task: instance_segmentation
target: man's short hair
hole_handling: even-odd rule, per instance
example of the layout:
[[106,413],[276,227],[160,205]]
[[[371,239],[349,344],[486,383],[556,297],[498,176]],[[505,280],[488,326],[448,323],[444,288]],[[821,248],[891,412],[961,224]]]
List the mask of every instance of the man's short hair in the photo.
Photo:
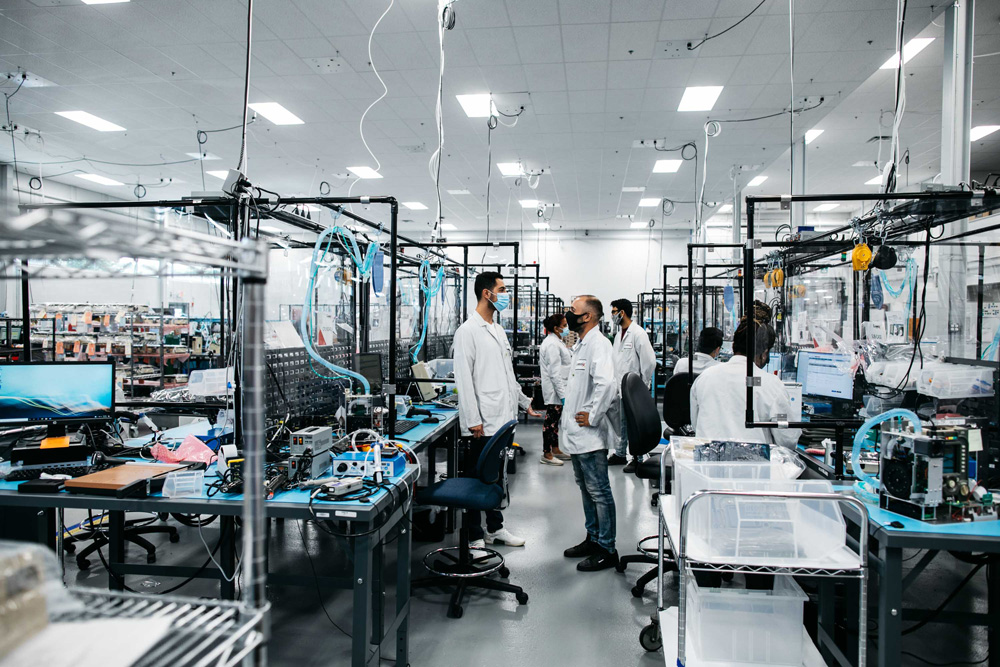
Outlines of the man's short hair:
[[493,291],[498,281],[502,279],[502,275],[498,272],[492,271],[488,271],[478,274],[474,283],[474,288],[477,302],[483,298],[483,290],[488,290]]
[[559,326],[565,319],[565,313],[554,313],[546,317],[543,323],[545,330],[550,333],[554,333],[554,329]]
[[631,301],[627,299],[617,299],[611,302],[611,306],[624,313],[627,318],[631,319],[633,314],[633,309]]
[[597,316],[598,321],[604,316],[602,303],[595,295],[583,294],[585,295],[580,295],[576,298],[583,299],[588,309],[592,311]]
[[706,327],[700,334],[698,344],[698,351],[705,354],[709,354],[721,347],[724,339],[724,335],[721,329],[714,327]]

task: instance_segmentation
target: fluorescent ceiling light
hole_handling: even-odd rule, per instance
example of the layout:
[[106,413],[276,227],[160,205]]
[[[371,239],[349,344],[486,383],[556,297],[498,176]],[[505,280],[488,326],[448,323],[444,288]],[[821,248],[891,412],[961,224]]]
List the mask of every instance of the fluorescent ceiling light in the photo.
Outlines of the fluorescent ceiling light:
[[883,179],[881,174],[865,182],[866,185],[882,185]]
[[497,163],[497,166],[502,175],[508,177],[521,176],[524,174],[522,166],[520,163]]
[[653,173],[674,173],[678,171],[682,163],[682,159],[664,159],[662,160],[657,160],[655,164],[654,163]]
[[725,213],[730,212],[733,210],[733,206],[730,204],[724,204],[718,209],[718,213]]
[[228,176],[228,170],[210,170],[205,172],[206,174],[225,181]]
[[749,181],[747,185],[749,187],[755,187],[760,185],[767,180],[768,177],[764,175],[758,175]]
[[129,0],[82,0],[83,4],[94,5],[123,3],[131,1]]
[[280,234],[284,232],[281,229],[274,226],[266,225],[262,225],[258,228],[262,231],[274,234]]
[[876,166],[875,160],[861,160],[853,163],[852,167],[872,167]]
[[445,231],[453,231],[457,230],[457,228],[454,224],[448,223],[442,223],[440,226],[441,229]]
[[263,116],[272,123],[278,125],[293,125],[304,124],[304,121],[299,118],[280,104],[272,102],[254,103],[247,105],[252,109]]
[[427,210],[427,206],[420,202],[403,202],[402,205],[410,210]]
[[639,203],[639,207],[654,207],[659,205],[662,199],[659,198],[642,198]]
[[836,209],[839,205],[835,203],[825,203],[818,205],[812,209],[815,212],[827,212]]
[[361,179],[380,179],[384,177],[380,173],[369,167],[365,166],[356,166],[354,167],[347,167],[348,171],[352,173],[357,177]]
[[206,161],[213,160],[217,160],[221,159],[220,157],[215,155],[211,153],[198,153],[190,152],[185,154],[194,159],[198,159]]
[[707,111],[712,109],[723,89],[723,86],[703,86],[699,87],[687,87],[678,106],[677,111],[681,112],[688,111]]
[[622,188],[622,192],[638,192],[640,193],[645,191],[645,186],[627,186]]
[[812,129],[805,132],[805,144],[809,144],[825,131],[821,129]]
[[522,208],[534,208],[538,206],[539,202],[538,200],[528,199],[518,200]]
[[465,189],[462,189],[458,190],[447,190],[447,193],[453,195],[470,195],[471,193],[469,190]]
[[[907,63],[931,43],[935,38],[913,38],[904,45],[902,50],[903,54],[903,64]],[[899,67],[899,58],[897,52],[879,68],[882,69],[895,69]]]
[[121,186],[125,184],[122,182],[96,174],[85,173],[87,174],[76,174],[78,178],[90,181],[101,185],[112,186]]
[[648,221],[635,221],[630,224],[630,229],[646,229],[650,227]]
[[120,126],[81,110],[67,111],[56,112],[57,115],[87,126],[93,129],[104,132],[115,131],[124,131],[127,129]]
[[985,125],[981,126],[977,126],[971,129],[970,134],[970,141],[976,141],[993,133],[1000,129],[1000,125]]
[[468,117],[473,118],[478,118],[489,117],[492,113],[492,101],[490,93],[477,94],[455,95]]
[[546,230],[550,229],[550,224],[546,222],[533,222],[532,224],[535,229],[540,230]]

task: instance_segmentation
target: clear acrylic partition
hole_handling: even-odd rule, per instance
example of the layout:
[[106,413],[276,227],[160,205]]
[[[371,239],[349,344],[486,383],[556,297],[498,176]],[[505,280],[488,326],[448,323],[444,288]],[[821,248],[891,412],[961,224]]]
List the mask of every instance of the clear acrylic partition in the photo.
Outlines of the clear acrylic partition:
[[755,280],[754,299],[769,304],[776,312],[783,295],[785,304],[785,311],[780,329],[779,344],[785,348],[811,347],[832,345],[836,338],[851,338],[853,334],[853,322],[851,318],[852,288],[851,266],[828,266],[821,268],[805,269],[803,273],[787,277],[780,288],[767,288],[762,280]]
[[[310,273],[313,248],[274,248],[269,253],[270,271],[266,299],[266,323],[267,343],[269,348],[301,347],[300,320],[310,282]],[[329,251],[323,256],[313,286],[313,313],[309,324],[314,344],[331,345],[353,341],[355,328],[353,295],[356,282],[353,267],[341,249],[331,243]]]
[[398,330],[398,344],[407,349],[412,348],[419,339],[422,325],[420,314],[420,290],[416,267],[401,265],[398,270],[397,278]]
[[441,289],[429,304],[428,340],[435,342],[435,349],[428,350],[428,359],[438,357],[449,358],[451,345],[455,332],[460,324],[461,309],[462,277],[456,273],[447,271]]

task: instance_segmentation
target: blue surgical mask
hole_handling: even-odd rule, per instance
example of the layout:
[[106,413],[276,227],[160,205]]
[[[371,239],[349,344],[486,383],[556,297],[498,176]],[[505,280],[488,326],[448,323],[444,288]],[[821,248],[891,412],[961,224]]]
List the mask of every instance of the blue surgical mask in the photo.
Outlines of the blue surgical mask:
[[567,329],[563,329],[559,334],[559,335],[561,339],[565,339],[568,337],[569,333],[568,327]]
[[493,302],[493,306],[494,306],[497,312],[501,312],[507,309],[510,303],[510,293],[495,293],[496,301]]

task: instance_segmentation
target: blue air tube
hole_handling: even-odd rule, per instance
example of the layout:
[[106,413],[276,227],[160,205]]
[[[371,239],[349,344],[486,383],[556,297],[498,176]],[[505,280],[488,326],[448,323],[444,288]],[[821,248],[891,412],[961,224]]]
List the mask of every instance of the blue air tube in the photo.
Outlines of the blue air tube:
[[879,487],[878,480],[863,471],[860,460],[862,445],[869,430],[878,425],[894,418],[905,418],[913,424],[916,433],[922,433],[922,427],[919,417],[910,410],[897,408],[885,412],[869,419],[858,429],[854,437],[851,458],[852,467],[855,475],[859,480],[854,487],[863,495],[870,496],[877,495]]
[[339,376],[352,378],[361,384],[366,395],[371,392],[370,384],[364,376],[349,369],[335,365],[320,356],[313,348],[309,323],[313,308],[313,298],[315,282],[319,269],[319,264],[326,255],[327,251],[324,247],[324,243],[328,246],[334,233],[341,239],[350,258],[357,268],[363,280],[369,276],[377,249],[377,244],[373,243],[369,245],[366,255],[362,258],[356,239],[350,231],[339,226],[334,226],[323,231],[318,238],[314,247],[310,267],[310,278],[300,320],[300,331],[306,351],[313,360]]
[[433,297],[437,295],[441,288],[444,280],[444,270],[443,265],[439,267],[433,283],[431,283],[430,276],[430,263],[425,259],[421,261],[418,274],[420,289],[426,295],[424,313],[420,338],[410,352],[411,359],[412,363],[416,363],[418,354],[424,343],[426,335],[431,303]]

